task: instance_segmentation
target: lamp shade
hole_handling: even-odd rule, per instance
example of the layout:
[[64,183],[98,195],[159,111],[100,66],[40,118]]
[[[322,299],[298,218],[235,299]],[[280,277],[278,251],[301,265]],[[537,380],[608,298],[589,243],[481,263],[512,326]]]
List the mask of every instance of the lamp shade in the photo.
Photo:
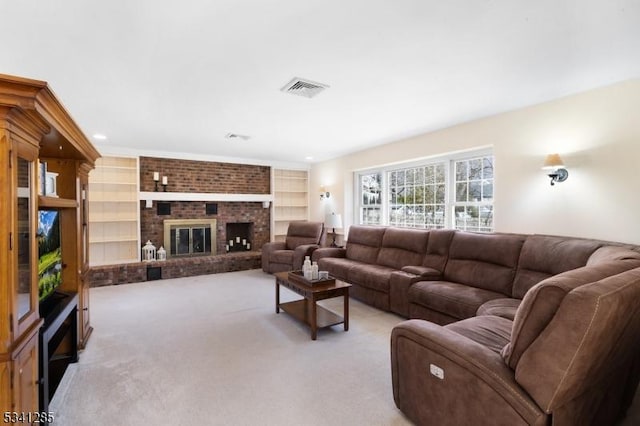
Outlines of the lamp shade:
[[564,167],[564,164],[559,154],[555,153],[556,154],[550,154],[546,156],[542,169],[554,169]]
[[328,228],[342,228],[342,219],[340,214],[337,214],[334,213],[326,215],[325,220],[325,226]]

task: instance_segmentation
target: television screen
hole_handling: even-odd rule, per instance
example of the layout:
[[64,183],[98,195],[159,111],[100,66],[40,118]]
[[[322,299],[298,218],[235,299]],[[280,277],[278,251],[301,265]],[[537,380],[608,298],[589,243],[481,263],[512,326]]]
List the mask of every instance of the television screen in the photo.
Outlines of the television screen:
[[47,298],[62,283],[62,264],[60,235],[59,212],[54,210],[40,210],[38,213],[38,248],[39,260],[38,264],[39,280],[39,300],[41,301]]

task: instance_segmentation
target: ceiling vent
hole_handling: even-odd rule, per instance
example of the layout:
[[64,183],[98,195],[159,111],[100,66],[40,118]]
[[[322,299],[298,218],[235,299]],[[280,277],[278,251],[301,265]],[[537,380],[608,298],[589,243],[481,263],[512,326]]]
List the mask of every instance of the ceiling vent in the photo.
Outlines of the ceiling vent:
[[295,77],[280,90],[283,92],[301,96],[311,98],[315,96],[330,86],[323,84]]
[[226,139],[231,139],[229,140],[237,139],[246,140],[250,139],[250,136],[233,133],[227,133],[225,136]]

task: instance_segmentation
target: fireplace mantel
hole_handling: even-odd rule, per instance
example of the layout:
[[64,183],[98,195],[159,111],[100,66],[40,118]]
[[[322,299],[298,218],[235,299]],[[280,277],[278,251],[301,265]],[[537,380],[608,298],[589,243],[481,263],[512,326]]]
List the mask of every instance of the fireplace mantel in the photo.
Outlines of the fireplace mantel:
[[207,193],[163,192],[140,192],[139,195],[140,200],[147,201],[206,201],[235,202],[272,202],[274,198],[273,194],[250,194],[228,193]]

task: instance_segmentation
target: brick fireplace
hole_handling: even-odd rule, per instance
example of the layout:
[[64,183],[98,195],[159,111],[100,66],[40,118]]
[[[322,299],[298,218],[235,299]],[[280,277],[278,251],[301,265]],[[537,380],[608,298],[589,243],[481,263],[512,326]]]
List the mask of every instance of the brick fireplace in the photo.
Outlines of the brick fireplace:
[[[227,194],[270,194],[270,167],[266,166],[147,157],[140,157],[140,191],[154,191],[153,172],[157,171],[162,176],[167,176],[168,182],[167,191],[172,192],[214,193]],[[168,201],[171,214],[159,215],[156,205],[149,209],[141,202],[141,240],[150,240],[156,244],[164,241],[164,220],[205,219],[216,219],[215,252],[219,254],[226,253],[228,224],[241,223],[252,223],[252,235],[247,237],[251,240],[251,250],[258,251],[262,245],[270,240],[270,209],[266,208],[259,202],[215,202],[207,203],[195,201]],[[215,209],[207,208],[207,204],[215,204]],[[213,210],[216,214],[207,214],[207,210]]]
[[171,215],[158,215],[156,205],[152,208],[145,208],[144,203],[141,202],[140,218],[141,222],[141,238],[145,241],[150,240],[158,247],[164,243],[164,221],[168,219],[175,220],[194,219],[216,219],[216,243],[215,252],[221,255],[227,252],[226,247],[228,243],[227,232],[227,225],[238,223],[252,223],[252,235],[248,238],[251,243],[251,251],[259,251],[264,243],[270,241],[270,209],[266,208],[259,202],[217,202],[217,215],[207,215],[205,203],[185,201],[169,202]]
[[[210,255],[196,256],[174,256],[163,262],[139,263],[102,267],[92,270],[91,286],[96,286],[150,280],[149,268],[161,268],[160,278],[166,278],[260,268],[260,247],[270,240],[270,209],[264,207],[262,202],[242,201],[212,201],[163,201],[160,209],[156,200],[149,209],[144,201],[140,201],[140,237],[143,242],[149,240],[158,248],[165,245],[165,220],[215,223],[211,238],[214,245]],[[140,157],[140,192],[154,192],[153,172],[157,172],[168,179],[167,192],[210,194],[270,194],[271,171],[268,166],[147,157]],[[229,230],[237,233],[233,235],[234,240],[240,236],[240,245],[245,239],[250,245],[250,250],[226,250],[229,240]],[[157,269],[152,276],[158,276]],[[168,253],[171,248],[165,247]],[[238,229],[243,229],[238,235]]]

